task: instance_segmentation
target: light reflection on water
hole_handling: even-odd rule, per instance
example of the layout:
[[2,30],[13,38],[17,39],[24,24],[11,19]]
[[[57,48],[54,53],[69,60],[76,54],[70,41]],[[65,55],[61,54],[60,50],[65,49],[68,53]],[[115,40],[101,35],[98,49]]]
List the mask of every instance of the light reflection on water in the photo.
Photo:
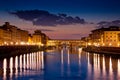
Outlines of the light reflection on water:
[[6,71],[7,67],[7,64],[6,57],[3,61],[3,79],[6,80],[6,73],[7,69]]
[[28,79],[43,80],[81,80],[116,80],[120,79],[120,58],[115,56],[111,56],[86,52],[82,51],[82,49],[78,48],[80,49],[68,49],[54,50],[46,52],[41,51],[33,53],[25,54],[18,56],[7,58],[1,59],[0,62],[1,62],[0,65],[2,65],[0,69],[2,70],[0,75],[1,77],[0,79],[7,80],[30,80]]
[[42,71],[40,70],[44,68],[44,60],[42,60],[44,55],[43,56],[43,51],[41,52],[26,54],[14,57],[6,58],[3,59],[3,68],[2,66],[3,70],[3,73],[2,71],[3,75],[3,80],[10,80],[17,79],[19,77],[30,75],[35,75],[36,71],[35,73],[35,70]]

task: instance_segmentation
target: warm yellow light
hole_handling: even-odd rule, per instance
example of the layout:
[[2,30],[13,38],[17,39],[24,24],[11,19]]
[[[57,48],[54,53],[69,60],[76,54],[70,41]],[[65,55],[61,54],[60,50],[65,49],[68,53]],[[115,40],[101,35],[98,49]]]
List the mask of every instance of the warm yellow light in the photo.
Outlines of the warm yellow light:
[[95,47],[96,45],[97,47],[97,43],[93,43]]
[[119,42],[118,44],[118,48],[120,46]]
[[18,45],[18,42],[14,43],[17,45]]
[[3,45],[10,45],[6,42],[5,41]]
[[7,42],[4,42],[4,44],[7,44]]
[[20,45],[25,45],[25,42],[20,42]]
[[13,45],[13,42],[10,42],[11,45]]
[[44,46],[44,44],[41,44],[41,46]]
[[105,46],[104,42],[102,45]]
[[91,45],[91,43],[88,43],[88,45]]
[[35,45],[35,43],[32,43],[32,45]]
[[99,42],[97,45],[98,46],[100,46]]
[[110,44],[109,42],[109,46],[112,46],[111,42]]
[[41,45],[40,41],[39,43],[36,44]]
[[80,53],[82,52],[82,48],[80,48],[78,49]]
[[30,43],[28,42],[25,44],[30,45]]
[[101,45],[98,43],[93,43],[93,45],[99,47]]

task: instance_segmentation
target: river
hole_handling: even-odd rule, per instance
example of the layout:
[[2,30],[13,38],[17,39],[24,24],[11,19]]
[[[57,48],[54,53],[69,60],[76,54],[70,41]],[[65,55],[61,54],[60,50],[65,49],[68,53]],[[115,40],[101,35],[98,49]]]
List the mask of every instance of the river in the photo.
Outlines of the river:
[[75,48],[71,49],[64,48],[62,49],[48,50],[44,52],[42,51],[41,51],[30,53],[25,54],[13,57],[3,58],[0,59],[0,80],[119,80],[120,78],[120,60],[119,56],[114,56],[92,53],[82,51],[82,50],[80,47],[79,49]]

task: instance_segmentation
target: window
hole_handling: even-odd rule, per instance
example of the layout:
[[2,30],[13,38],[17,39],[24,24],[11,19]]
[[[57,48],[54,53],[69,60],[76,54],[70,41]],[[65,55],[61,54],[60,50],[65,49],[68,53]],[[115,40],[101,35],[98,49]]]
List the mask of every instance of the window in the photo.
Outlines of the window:
[[120,42],[120,32],[118,35],[118,39]]

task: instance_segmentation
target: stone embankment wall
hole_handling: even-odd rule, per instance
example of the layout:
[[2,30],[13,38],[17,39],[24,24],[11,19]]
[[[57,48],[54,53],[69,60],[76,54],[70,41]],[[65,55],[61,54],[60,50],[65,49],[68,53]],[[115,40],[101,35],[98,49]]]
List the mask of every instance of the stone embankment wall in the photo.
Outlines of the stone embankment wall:
[[120,47],[97,47],[93,46],[89,46],[82,49],[85,51],[94,53],[107,54],[120,54]]
[[41,47],[36,45],[25,45],[27,46],[23,45],[19,45],[21,46],[0,46],[0,57],[5,57],[14,56],[22,54],[34,52],[42,50],[43,50],[47,49],[45,47]]

